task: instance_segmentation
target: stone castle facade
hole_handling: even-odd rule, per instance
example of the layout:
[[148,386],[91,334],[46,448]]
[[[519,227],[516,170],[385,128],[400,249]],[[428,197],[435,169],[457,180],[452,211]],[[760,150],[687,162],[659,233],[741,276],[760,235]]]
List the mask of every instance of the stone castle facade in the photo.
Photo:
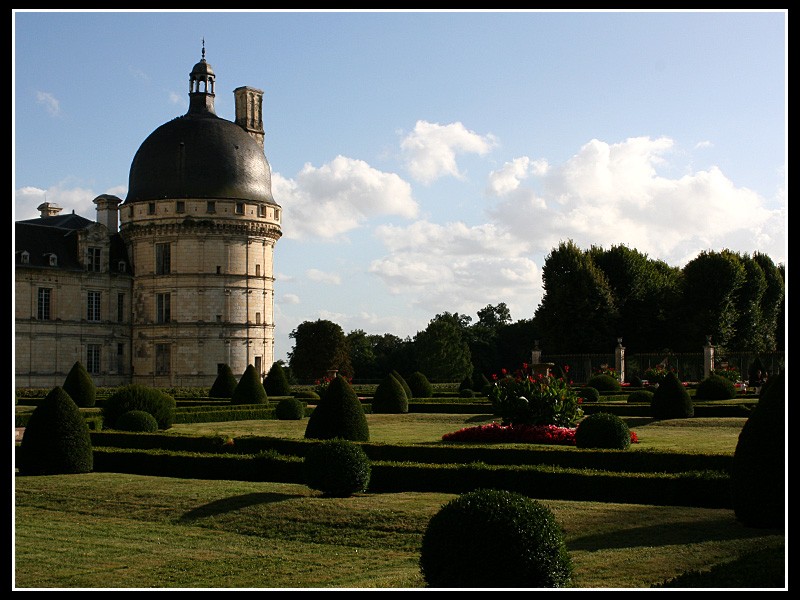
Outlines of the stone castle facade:
[[75,361],[83,362],[97,386],[115,386],[133,382],[156,387],[210,386],[216,378],[219,366],[226,363],[239,376],[251,363],[264,376],[274,361],[274,248],[281,235],[281,208],[272,198],[270,166],[265,156],[261,90],[245,86],[235,89],[236,122],[219,118],[214,111],[215,75],[203,56],[190,73],[189,112],[155,129],[144,141],[132,161],[127,199],[104,194],[94,199],[98,214],[95,222],[74,214],[61,215],[61,208],[47,202],[39,206],[41,217],[15,223],[15,383],[17,387],[50,387],[61,384]]

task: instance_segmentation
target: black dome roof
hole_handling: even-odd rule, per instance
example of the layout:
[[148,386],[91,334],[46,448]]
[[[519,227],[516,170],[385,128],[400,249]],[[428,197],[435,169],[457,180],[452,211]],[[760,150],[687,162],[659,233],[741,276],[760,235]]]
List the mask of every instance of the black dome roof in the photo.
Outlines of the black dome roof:
[[131,165],[126,203],[171,198],[239,199],[259,202],[274,203],[271,188],[271,169],[261,146],[241,127],[210,112],[190,111],[185,115],[174,119],[157,128],[140,146]]

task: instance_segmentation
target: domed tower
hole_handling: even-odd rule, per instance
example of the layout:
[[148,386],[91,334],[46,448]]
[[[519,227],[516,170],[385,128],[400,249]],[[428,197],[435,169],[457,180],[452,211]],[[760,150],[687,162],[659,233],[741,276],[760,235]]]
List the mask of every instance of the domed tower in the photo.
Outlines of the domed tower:
[[227,364],[239,376],[251,363],[264,375],[274,361],[274,247],[281,234],[281,208],[272,197],[271,169],[263,150],[262,92],[254,88],[236,88],[236,123],[216,116],[214,105],[216,75],[205,59],[204,46],[201,60],[192,68],[189,79],[189,107],[187,113],[158,127],[143,142],[131,163],[128,194],[120,210],[120,228],[133,267],[132,382],[156,386],[210,386],[216,378],[219,364]]

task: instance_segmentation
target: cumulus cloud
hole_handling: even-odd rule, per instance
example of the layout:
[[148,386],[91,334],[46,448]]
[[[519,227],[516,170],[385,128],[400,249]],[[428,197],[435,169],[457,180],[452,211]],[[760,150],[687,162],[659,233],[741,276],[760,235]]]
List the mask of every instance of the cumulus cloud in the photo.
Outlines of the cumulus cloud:
[[290,239],[314,238],[331,239],[346,233],[361,226],[370,218],[393,215],[409,218],[417,216],[418,206],[412,195],[411,186],[396,174],[383,172],[360,160],[337,156],[334,160],[318,168],[307,163],[294,179],[287,179],[276,173],[272,178],[273,193],[278,202],[284,207],[284,234]]
[[15,190],[15,220],[25,220],[40,217],[37,207],[45,201],[60,206],[67,212],[74,211],[78,214],[90,219],[95,213],[96,207],[92,201],[100,194],[89,188],[82,187],[77,183],[70,181],[64,181],[45,189],[29,186]]
[[417,222],[407,227],[385,226],[377,229],[376,234],[390,253],[371,262],[369,271],[382,280],[392,294],[407,294],[414,299],[413,304],[425,309],[432,315],[443,310],[471,313],[491,303],[505,302],[510,307],[524,307],[520,318],[530,317],[541,296],[540,288],[541,282],[538,266],[526,253],[527,244],[492,224],[471,227],[459,222],[442,225],[425,222]]
[[527,157],[520,157],[508,162],[507,162],[499,169],[489,174],[489,183],[487,187],[487,193],[496,196],[504,196],[519,188],[521,181],[527,178],[531,174],[539,176],[546,174],[549,168],[549,165],[546,160],[533,160]]
[[327,273],[314,268],[306,270],[307,277],[312,281],[337,285],[341,284],[341,278],[339,275],[332,273]]
[[614,144],[591,140],[563,165],[551,168],[536,178],[541,190],[537,192],[531,188],[507,186],[493,189],[514,190],[491,209],[491,217],[496,224],[520,239],[529,240],[534,251],[547,252],[564,239],[573,239],[579,246],[588,247],[593,244],[607,247],[622,243],[676,265],[696,255],[701,249],[732,247],[731,241],[736,240],[751,252],[765,247],[758,242],[767,238],[776,243],[780,243],[781,227],[775,227],[781,216],[765,208],[765,200],[751,190],[736,187],[716,166],[677,178],[669,178],[659,175],[659,168],[668,166],[667,159],[674,146],[672,139],[639,137]]
[[449,175],[459,178],[463,177],[456,162],[456,155],[467,153],[486,155],[496,144],[496,140],[491,134],[484,136],[468,130],[459,122],[442,125],[421,120],[416,123],[414,130],[405,137],[400,144],[408,170],[413,178],[423,183],[428,184],[445,175]]

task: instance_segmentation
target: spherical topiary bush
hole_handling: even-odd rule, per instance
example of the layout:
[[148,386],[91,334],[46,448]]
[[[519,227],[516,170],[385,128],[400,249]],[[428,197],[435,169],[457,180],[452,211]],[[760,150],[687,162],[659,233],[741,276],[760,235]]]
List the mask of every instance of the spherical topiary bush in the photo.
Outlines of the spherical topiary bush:
[[218,373],[216,378],[209,391],[209,398],[231,398],[238,382],[229,365],[225,364],[218,365]]
[[373,413],[399,414],[408,412],[408,398],[402,385],[392,374],[383,379],[376,389],[371,404]]
[[600,398],[600,393],[596,388],[588,386],[581,387],[577,391],[578,395],[582,398],[584,402],[598,402]]
[[291,396],[291,387],[285,374],[284,368],[280,362],[274,362],[267,374],[263,383],[264,388],[268,396]]
[[296,398],[292,397],[293,398],[284,398],[279,401],[275,409],[275,417],[279,420],[299,420],[305,418],[305,404]]
[[348,440],[336,439],[330,439],[319,443],[310,448],[304,460],[304,472],[306,484],[312,489],[320,491],[326,496],[335,497],[347,497],[366,490],[369,484],[371,473],[371,463],[364,451],[360,446]]
[[747,527],[766,528],[783,528],[785,524],[785,506],[786,446],[785,425],[786,421],[785,402],[785,382],[782,374],[772,378],[739,434],[731,469],[731,483],[733,506],[737,520]]
[[129,384],[118,389],[104,402],[102,408],[103,426],[109,428],[117,428],[117,422],[120,416],[129,411],[136,410],[142,410],[152,415],[158,424],[158,428],[163,430],[171,428],[174,421],[176,402],[172,396],[158,389],[152,388],[139,384]]
[[622,388],[620,382],[614,377],[606,373],[602,373],[593,376],[587,381],[586,386],[594,388],[601,392],[606,391],[618,391]]
[[260,375],[252,364],[249,364],[239,381],[231,397],[231,403],[236,405],[257,404],[264,404],[268,403],[268,397],[263,385]]
[[687,390],[678,379],[674,372],[670,371],[666,375],[664,379],[654,391],[651,403],[651,414],[653,418],[660,420],[684,418],[688,418],[694,415],[693,401]]
[[407,382],[412,393],[412,398],[429,398],[433,396],[433,387],[429,380],[423,373],[416,371],[408,377]]
[[78,407],[90,408],[95,406],[96,400],[96,388],[91,377],[79,360],[73,366],[64,381],[62,388],[70,397]]
[[349,382],[342,375],[337,375],[328,386],[309,418],[305,433],[305,439],[331,439],[338,438],[354,441],[369,441],[369,428],[362,404]]
[[156,432],[158,429],[158,423],[154,417],[148,412],[141,410],[132,410],[120,415],[115,428],[123,431],[134,432]]
[[651,391],[642,389],[643,390],[635,390],[627,396],[627,403],[645,403],[649,404],[652,402],[653,394]]
[[475,396],[475,392],[473,390],[469,389],[463,389],[459,391],[459,397],[464,398],[472,398]]
[[608,413],[595,413],[584,418],[578,425],[575,432],[575,439],[576,447],[583,448],[617,449],[622,450],[629,448],[631,441],[630,429],[623,419],[617,415]]
[[87,473],[93,470],[93,450],[88,426],[77,405],[61,387],[54,387],[33,411],[27,424],[20,444],[18,468],[21,475],[42,475]]
[[734,382],[727,378],[712,373],[709,377],[700,382],[697,386],[695,393],[695,400],[722,400],[735,398],[737,394]]
[[641,378],[637,375],[633,375],[628,381],[631,387],[642,387],[643,383]]
[[431,518],[424,533],[420,553],[420,570],[429,588],[551,588],[568,586],[571,580],[572,566],[562,532],[552,512],[546,507],[535,500],[515,492],[491,489],[481,489],[463,494],[447,503]]

